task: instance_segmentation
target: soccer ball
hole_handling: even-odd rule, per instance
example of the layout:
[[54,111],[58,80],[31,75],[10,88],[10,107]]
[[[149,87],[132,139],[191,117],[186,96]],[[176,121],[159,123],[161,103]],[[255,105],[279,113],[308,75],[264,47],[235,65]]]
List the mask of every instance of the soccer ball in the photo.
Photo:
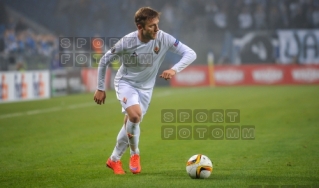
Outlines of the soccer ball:
[[189,176],[194,179],[203,179],[208,178],[211,174],[213,170],[213,164],[210,159],[206,156],[201,154],[199,154],[192,156],[187,162],[186,166],[186,170]]

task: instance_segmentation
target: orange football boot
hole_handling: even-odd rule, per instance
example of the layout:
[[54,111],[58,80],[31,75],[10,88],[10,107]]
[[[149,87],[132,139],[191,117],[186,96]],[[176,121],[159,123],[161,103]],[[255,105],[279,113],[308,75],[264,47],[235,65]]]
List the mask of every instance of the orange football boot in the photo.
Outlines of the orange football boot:
[[133,174],[137,174],[141,172],[140,157],[138,154],[135,154],[131,156],[130,161],[130,170]]
[[113,161],[109,158],[107,161],[106,166],[112,169],[115,175],[116,174],[125,174],[125,171],[123,170],[121,161],[119,160],[115,162],[116,161]]

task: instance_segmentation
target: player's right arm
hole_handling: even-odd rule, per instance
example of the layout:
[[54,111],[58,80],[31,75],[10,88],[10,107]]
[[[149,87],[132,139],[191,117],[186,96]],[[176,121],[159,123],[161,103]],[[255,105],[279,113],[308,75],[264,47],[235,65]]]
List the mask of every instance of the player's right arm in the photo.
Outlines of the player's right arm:
[[94,96],[94,100],[96,103],[101,105],[103,103],[104,105],[106,96],[105,89],[105,76],[108,65],[114,60],[118,58],[119,58],[119,54],[121,51],[121,40],[113,46],[111,49],[106,52],[100,60],[97,72],[97,89],[95,92]]
[[103,103],[104,105],[105,101],[106,95],[105,91],[97,90],[96,89],[94,96],[94,100],[97,104],[101,105]]

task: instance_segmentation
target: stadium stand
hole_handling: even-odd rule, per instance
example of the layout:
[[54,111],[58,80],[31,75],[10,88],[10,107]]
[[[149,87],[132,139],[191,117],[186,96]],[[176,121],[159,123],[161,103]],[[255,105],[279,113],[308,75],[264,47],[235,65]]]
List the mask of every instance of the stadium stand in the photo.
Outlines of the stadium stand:
[[[198,60],[194,63],[205,63],[207,51],[212,50],[216,52],[217,58],[221,58],[223,53],[222,46],[227,49],[227,39],[234,37],[240,37],[251,31],[265,30],[269,32],[279,29],[311,29],[319,27],[319,0],[199,0],[180,0],[174,1],[164,0],[160,2],[144,0],[121,1],[85,0],[52,0],[48,1],[30,0],[26,1],[8,0],[1,0],[0,29],[1,36],[0,41],[0,52],[1,70],[13,70],[17,68],[32,69],[58,69],[56,56],[58,52],[57,45],[58,36],[78,36],[83,37],[98,36],[112,36],[121,37],[129,31],[136,29],[132,17],[139,6],[149,6],[154,7],[162,12],[162,20],[160,24],[161,29],[173,35],[188,44],[192,44],[193,48],[198,52]],[[21,16],[13,16],[12,12],[18,12]],[[32,21],[26,23],[26,19]]]

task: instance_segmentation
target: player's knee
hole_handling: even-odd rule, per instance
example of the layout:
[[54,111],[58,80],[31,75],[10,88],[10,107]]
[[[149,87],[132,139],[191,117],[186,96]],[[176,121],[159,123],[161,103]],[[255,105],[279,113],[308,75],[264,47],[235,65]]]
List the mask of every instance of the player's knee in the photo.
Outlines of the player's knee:
[[133,116],[129,118],[132,123],[138,123],[140,121],[140,117],[138,116]]
[[140,122],[141,118],[141,114],[134,114],[130,116],[129,119],[132,123],[136,123]]

